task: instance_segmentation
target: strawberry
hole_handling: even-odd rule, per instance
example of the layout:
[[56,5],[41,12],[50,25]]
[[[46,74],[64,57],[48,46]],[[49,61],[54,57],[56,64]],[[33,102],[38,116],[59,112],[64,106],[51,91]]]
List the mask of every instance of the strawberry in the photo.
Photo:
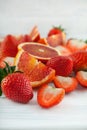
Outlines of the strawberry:
[[65,90],[62,88],[56,88],[51,86],[47,84],[43,85],[38,91],[37,95],[37,99],[38,103],[41,107],[48,108],[60,103],[64,97],[65,93]]
[[69,39],[67,42],[66,46],[69,50],[70,49],[71,52],[75,52],[81,50],[86,50],[87,49],[87,45],[84,41],[75,39]]
[[61,45],[65,44],[66,40],[66,34],[64,33],[64,29],[61,28],[61,26],[57,27],[54,27],[48,32],[47,41],[50,46],[55,47],[59,45]]
[[71,54],[70,57],[72,58],[73,62],[73,69],[75,72],[81,70],[87,70],[87,51],[78,51],[76,52]]
[[1,50],[0,48],[2,56],[1,54],[0,57],[0,58],[10,56],[11,57],[15,57],[15,56],[17,52],[18,41],[17,40],[14,36],[10,35],[7,35],[3,41],[1,45]]
[[75,78],[71,77],[70,77],[56,76],[54,79],[54,83],[57,88],[61,88],[65,89],[66,94],[67,93],[72,91],[75,90],[78,84],[77,80]]
[[82,86],[87,88],[87,72],[85,71],[79,71],[76,73],[76,77],[78,81]]
[[[22,73],[18,72],[12,73],[14,71],[15,67],[13,66],[14,67],[9,67],[9,66],[6,62],[6,68],[2,69],[0,69],[1,76],[0,74],[1,88],[2,92],[4,93],[6,97],[16,102],[25,103],[29,102],[30,98],[31,100],[33,96],[33,94],[32,88],[30,84],[29,78]],[[8,74],[9,73],[11,74]]]
[[18,43],[27,42],[32,42],[31,37],[27,34],[24,35],[20,37],[19,36],[19,40],[18,38],[16,39],[20,42]]
[[54,35],[62,33],[64,30],[61,26],[56,27],[54,26],[48,33],[48,37]]
[[56,73],[56,75],[64,76],[68,76],[70,73],[71,75],[71,73],[73,69],[73,62],[71,58],[67,56],[56,56],[58,57],[54,57],[49,60],[46,65],[54,69],[55,69]]
[[72,53],[66,46],[62,45],[57,45],[59,46],[55,47],[55,50],[58,51],[59,55],[66,56],[70,55]]

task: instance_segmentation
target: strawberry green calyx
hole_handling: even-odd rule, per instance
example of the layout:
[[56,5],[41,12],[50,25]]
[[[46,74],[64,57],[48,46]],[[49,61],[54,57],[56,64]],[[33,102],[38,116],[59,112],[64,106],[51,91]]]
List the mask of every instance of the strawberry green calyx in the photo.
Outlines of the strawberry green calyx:
[[[2,80],[4,77],[5,77],[9,74],[13,73],[15,70],[15,66],[9,66],[9,64],[8,63],[4,61],[5,65],[6,64],[5,68],[0,68],[0,85]],[[2,95],[2,91],[0,86],[0,97]]]
[[63,32],[66,30],[60,26],[62,25],[57,26],[59,27],[55,26],[53,26],[54,29],[58,29],[62,31]]

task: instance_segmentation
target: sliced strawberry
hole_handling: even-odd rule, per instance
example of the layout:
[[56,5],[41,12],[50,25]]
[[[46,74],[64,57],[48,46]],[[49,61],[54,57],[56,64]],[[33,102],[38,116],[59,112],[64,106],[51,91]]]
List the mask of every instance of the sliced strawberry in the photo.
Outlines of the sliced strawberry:
[[32,30],[29,35],[30,35],[30,37],[33,42],[37,42],[40,38],[40,34],[38,30],[38,27],[36,25]]
[[59,52],[59,55],[66,56],[70,55],[72,53],[67,47],[62,45],[58,45],[58,46],[54,48]]
[[87,70],[87,51],[78,51],[70,55],[71,59],[72,57],[73,63],[73,70],[76,71],[83,70]]
[[87,88],[87,72],[85,71],[79,71],[76,73],[76,77],[78,81],[82,86]]
[[31,42],[32,41],[31,37],[27,34],[25,34],[20,40],[19,42],[21,43],[24,42]]
[[58,57],[54,57],[49,60],[46,65],[54,69],[55,69],[56,73],[56,75],[65,76],[67,76],[72,73],[73,67],[73,62],[71,58],[67,56],[56,56]]
[[72,51],[70,52],[75,52],[81,50],[86,50],[87,48],[87,44],[84,42],[80,40],[74,39],[69,39],[66,45],[66,47],[70,49]]
[[54,35],[47,37],[47,41],[50,46],[55,47],[62,44],[62,38],[61,34],[57,34],[55,35]]
[[55,47],[59,45],[61,45],[65,44],[66,40],[66,35],[63,31],[65,30],[61,28],[61,26],[58,27],[55,27],[50,30],[47,37],[47,41],[50,46]]
[[72,91],[75,90],[78,84],[77,80],[75,78],[71,77],[70,77],[56,76],[54,79],[54,83],[57,88],[61,88],[65,89],[66,94],[67,93]]
[[60,103],[62,99],[63,99],[65,94],[65,90],[62,88],[55,88],[50,85],[46,84],[42,86],[39,90],[37,94],[37,100],[39,105],[43,107],[48,108]]
[[1,49],[2,57],[8,57],[6,56],[15,57],[15,56],[17,52],[17,48],[18,44],[19,44],[17,40],[14,36],[11,35],[7,35],[3,41],[1,45]]

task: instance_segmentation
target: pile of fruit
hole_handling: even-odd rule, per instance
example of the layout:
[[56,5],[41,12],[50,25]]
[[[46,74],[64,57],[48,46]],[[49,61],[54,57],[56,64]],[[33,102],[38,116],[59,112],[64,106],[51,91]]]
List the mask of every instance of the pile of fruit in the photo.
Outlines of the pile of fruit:
[[[85,41],[74,39],[68,39],[66,38],[66,34],[60,25],[59,27],[54,27],[50,30],[45,38],[41,37],[41,36],[36,25],[31,31],[29,34],[22,35],[16,36],[12,35],[8,35],[2,39],[0,41],[0,95],[2,95],[2,92],[8,98],[14,101],[21,103],[28,103],[33,97],[34,93],[34,89],[37,88],[37,102],[41,107],[48,108],[53,106],[61,102],[65,95],[66,94],[71,92],[75,90],[79,84],[83,87],[87,87],[87,45]],[[13,63],[8,62],[8,64],[5,59],[9,57],[13,57],[14,59]]]

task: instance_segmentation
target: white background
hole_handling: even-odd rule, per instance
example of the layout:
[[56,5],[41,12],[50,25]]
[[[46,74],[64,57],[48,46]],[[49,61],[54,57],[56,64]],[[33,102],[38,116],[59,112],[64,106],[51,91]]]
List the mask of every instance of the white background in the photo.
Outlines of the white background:
[[[29,33],[33,26],[37,25],[42,37],[47,35],[48,32],[52,25],[57,25],[55,26],[61,25],[65,28],[67,33],[67,37],[74,37],[82,39],[87,39],[87,0],[0,0],[0,36],[4,36],[9,33],[14,34]],[[53,130],[66,130],[64,129],[70,130],[72,129],[87,130],[87,89],[86,89],[80,87],[75,91],[66,95],[63,101],[58,105],[49,109],[43,109],[37,104],[36,97],[36,92],[32,101],[26,105],[15,103],[5,98],[0,98],[0,130]]]

